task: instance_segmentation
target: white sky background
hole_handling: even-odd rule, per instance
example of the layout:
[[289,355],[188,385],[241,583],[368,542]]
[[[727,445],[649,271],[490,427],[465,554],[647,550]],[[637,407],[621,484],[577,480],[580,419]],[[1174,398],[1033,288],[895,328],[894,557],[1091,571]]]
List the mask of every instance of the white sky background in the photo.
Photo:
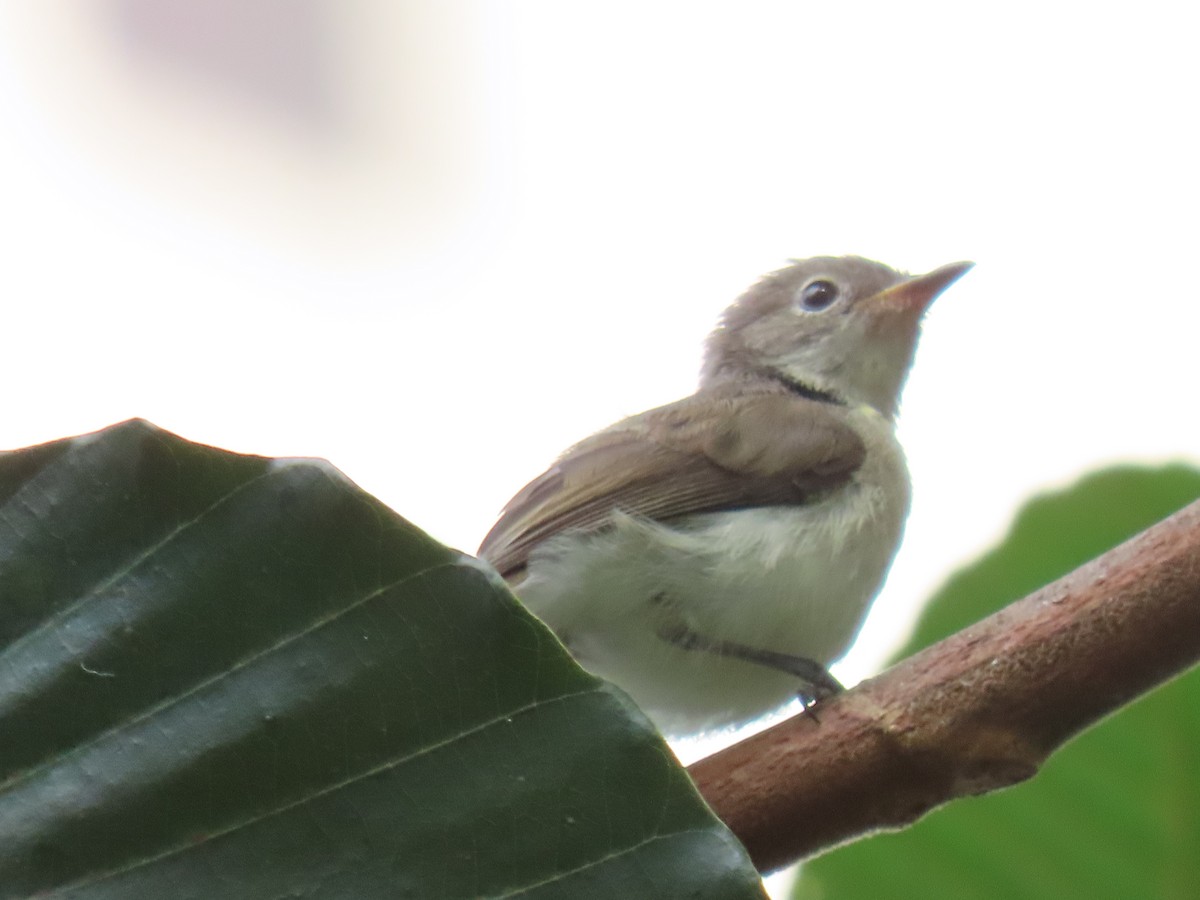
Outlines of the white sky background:
[[850,683],[870,673],[941,578],[997,538],[1027,495],[1113,461],[1197,458],[1199,156],[1197,14],[1184,3],[895,3],[354,0],[12,0],[0,7],[0,216],[4,323],[2,448],[93,430],[136,414],[193,439],[248,453],[322,456],[434,536],[471,551],[507,498],[569,444],[616,419],[692,391],[702,337],[741,288],[790,257],[857,252],[915,272],[965,258],[979,265],[933,306],[903,405],[901,431],[913,473],[915,503],[904,547],[862,642],[839,672]]

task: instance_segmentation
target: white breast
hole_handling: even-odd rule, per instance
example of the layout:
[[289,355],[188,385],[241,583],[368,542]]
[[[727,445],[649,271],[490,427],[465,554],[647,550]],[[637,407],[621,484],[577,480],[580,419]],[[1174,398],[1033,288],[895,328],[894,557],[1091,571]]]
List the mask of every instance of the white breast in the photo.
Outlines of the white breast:
[[611,529],[587,535],[564,533],[536,549],[518,593],[558,634],[586,667],[624,688],[665,732],[684,733],[748,721],[788,701],[800,686],[794,678],[756,664],[673,646],[657,635],[669,623],[683,624],[699,635],[808,658],[825,665],[845,653],[882,582],[899,543],[909,502],[908,474],[890,423],[866,407],[853,414],[868,455],[851,483],[807,506],[766,508],[699,515],[667,526],[615,512]]

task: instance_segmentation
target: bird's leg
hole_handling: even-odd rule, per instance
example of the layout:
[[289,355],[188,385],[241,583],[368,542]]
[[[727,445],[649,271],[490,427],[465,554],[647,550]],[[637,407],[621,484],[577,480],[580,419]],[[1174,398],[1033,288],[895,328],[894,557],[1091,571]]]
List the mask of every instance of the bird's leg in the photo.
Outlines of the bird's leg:
[[792,675],[806,683],[809,689],[796,692],[806,710],[827,698],[843,691],[844,687],[820,664],[808,658],[749,646],[733,641],[708,639],[680,623],[670,623],[659,628],[657,634],[665,641],[686,650],[696,650],[756,664]]

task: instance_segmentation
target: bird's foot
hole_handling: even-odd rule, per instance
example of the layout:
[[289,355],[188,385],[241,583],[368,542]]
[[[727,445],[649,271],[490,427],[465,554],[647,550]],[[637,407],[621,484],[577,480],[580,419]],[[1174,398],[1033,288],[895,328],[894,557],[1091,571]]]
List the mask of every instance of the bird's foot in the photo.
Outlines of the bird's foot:
[[685,650],[706,652],[759,665],[789,674],[801,680],[806,685],[796,693],[809,715],[820,702],[844,690],[839,681],[820,663],[808,658],[750,646],[733,641],[709,639],[678,622],[674,622],[660,627],[657,633],[661,639]]

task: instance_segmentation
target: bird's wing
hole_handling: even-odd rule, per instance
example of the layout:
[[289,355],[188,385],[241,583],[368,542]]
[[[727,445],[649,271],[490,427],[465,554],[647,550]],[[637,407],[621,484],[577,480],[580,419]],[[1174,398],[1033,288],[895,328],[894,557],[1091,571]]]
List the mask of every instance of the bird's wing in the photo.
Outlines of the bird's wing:
[[478,551],[507,578],[521,573],[533,548],[548,537],[565,530],[595,531],[606,526],[613,510],[665,522],[691,514],[744,508],[803,504],[815,493],[846,483],[865,458],[863,441],[847,422],[846,409],[770,387],[748,394],[742,389],[713,389],[632,418],[571,448],[547,471],[511,499]]

